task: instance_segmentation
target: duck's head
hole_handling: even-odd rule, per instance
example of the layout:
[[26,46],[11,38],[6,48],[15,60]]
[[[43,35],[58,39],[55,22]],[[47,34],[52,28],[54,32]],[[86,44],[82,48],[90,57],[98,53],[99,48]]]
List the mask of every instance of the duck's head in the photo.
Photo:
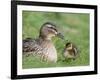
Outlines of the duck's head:
[[56,25],[52,24],[54,23],[47,22],[43,24],[40,30],[40,37],[51,40],[53,38],[51,37],[57,36],[62,39],[64,38],[62,34],[57,30]]

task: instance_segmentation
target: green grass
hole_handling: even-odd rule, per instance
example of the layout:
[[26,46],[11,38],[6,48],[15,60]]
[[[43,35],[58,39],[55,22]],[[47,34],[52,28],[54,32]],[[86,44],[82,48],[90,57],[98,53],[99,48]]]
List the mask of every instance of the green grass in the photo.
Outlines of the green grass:
[[57,63],[47,63],[40,60],[36,57],[32,56],[27,56],[29,57],[23,56],[22,65],[23,63],[22,67],[25,68],[33,68],[50,67],[57,67],[74,66],[82,66],[89,65],[89,14],[75,13],[77,14],[73,13],[60,13],[44,12],[35,12],[27,11],[23,11],[22,16],[23,14],[23,36],[22,34],[23,38],[24,39],[28,37],[30,37],[34,38],[38,37],[39,33],[39,30],[42,24],[49,21],[49,22],[53,22],[53,23],[57,24],[58,27],[57,27],[60,31],[61,32],[64,34],[66,40],[68,40],[74,43],[79,48],[79,52],[80,56],[75,60],[74,61],[72,60],[63,61],[64,59],[62,55],[64,53],[62,53],[64,46],[66,42],[64,42],[60,39],[56,37],[57,38],[53,38],[53,41],[56,47],[57,51],[58,59]]

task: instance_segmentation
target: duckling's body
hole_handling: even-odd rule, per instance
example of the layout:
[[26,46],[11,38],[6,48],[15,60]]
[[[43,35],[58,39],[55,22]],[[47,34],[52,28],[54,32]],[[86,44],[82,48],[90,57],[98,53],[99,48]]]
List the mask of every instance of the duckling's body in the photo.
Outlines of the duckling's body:
[[55,47],[52,41],[52,37],[56,36],[57,34],[58,36],[58,32],[55,27],[55,26],[49,23],[45,23],[41,29],[40,30],[40,34],[39,38],[35,39],[28,38],[24,40],[23,41],[23,52],[28,53],[30,53],[40,57],[43,61],[52,62],[56,62],[57,60],[57,52]]
[[73,43],[67,43],[64,50],[64,54],[63,54],[66,59],[70,58],[71,59],[76,59],[78,55],[78,51],[76,47]]

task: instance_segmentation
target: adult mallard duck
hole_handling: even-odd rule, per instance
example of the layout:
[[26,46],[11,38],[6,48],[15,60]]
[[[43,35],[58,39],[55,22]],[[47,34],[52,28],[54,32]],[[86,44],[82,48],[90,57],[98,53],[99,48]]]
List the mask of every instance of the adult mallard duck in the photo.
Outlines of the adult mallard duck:
[[42,60],[49,62],[56,62],[57,60],[57,52],[55,47],[52,41],[52,37],[58,36],[59,37],[63,39],[63,37],[61,33],[60,34],[56,27],[57,26],[52,23],[48,22],[47,22],[43,24],[40,29],[40,33],[38,38],[36,39],[26,38],[28,39],[23,40],[23,54],[25,51],[26,54],[30,53],[31,54],[35,54],[35,55],[40,57]]

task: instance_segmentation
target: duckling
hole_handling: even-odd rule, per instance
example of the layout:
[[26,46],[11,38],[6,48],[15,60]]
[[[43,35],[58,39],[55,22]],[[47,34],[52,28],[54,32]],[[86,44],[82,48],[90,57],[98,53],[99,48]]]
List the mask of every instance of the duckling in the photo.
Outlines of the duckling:
[[43,61],[52,62],[57,62],[57,52],[55,47],[52,41],[52,38],[56,36],[57,36],[62,39],[63,39],[64,36],[57,30],[56,25],[52,24],[54,23],[47,22],[45,23],[44,23],[40,29],[40,33],[38,38],[37,39],[27,38],[23,40],[23,54],[25,51],[26,54],[30,53],[31,54],[35,54],[35,55],[40,57]]
[[77,58],[78,54],[78,49],[77,48],[73,43],[69,42],[65,45],[65,48],[63,54],[63,55],[65,58],[66,60],[67,58],[70,59],[68,58],[75,60]]

